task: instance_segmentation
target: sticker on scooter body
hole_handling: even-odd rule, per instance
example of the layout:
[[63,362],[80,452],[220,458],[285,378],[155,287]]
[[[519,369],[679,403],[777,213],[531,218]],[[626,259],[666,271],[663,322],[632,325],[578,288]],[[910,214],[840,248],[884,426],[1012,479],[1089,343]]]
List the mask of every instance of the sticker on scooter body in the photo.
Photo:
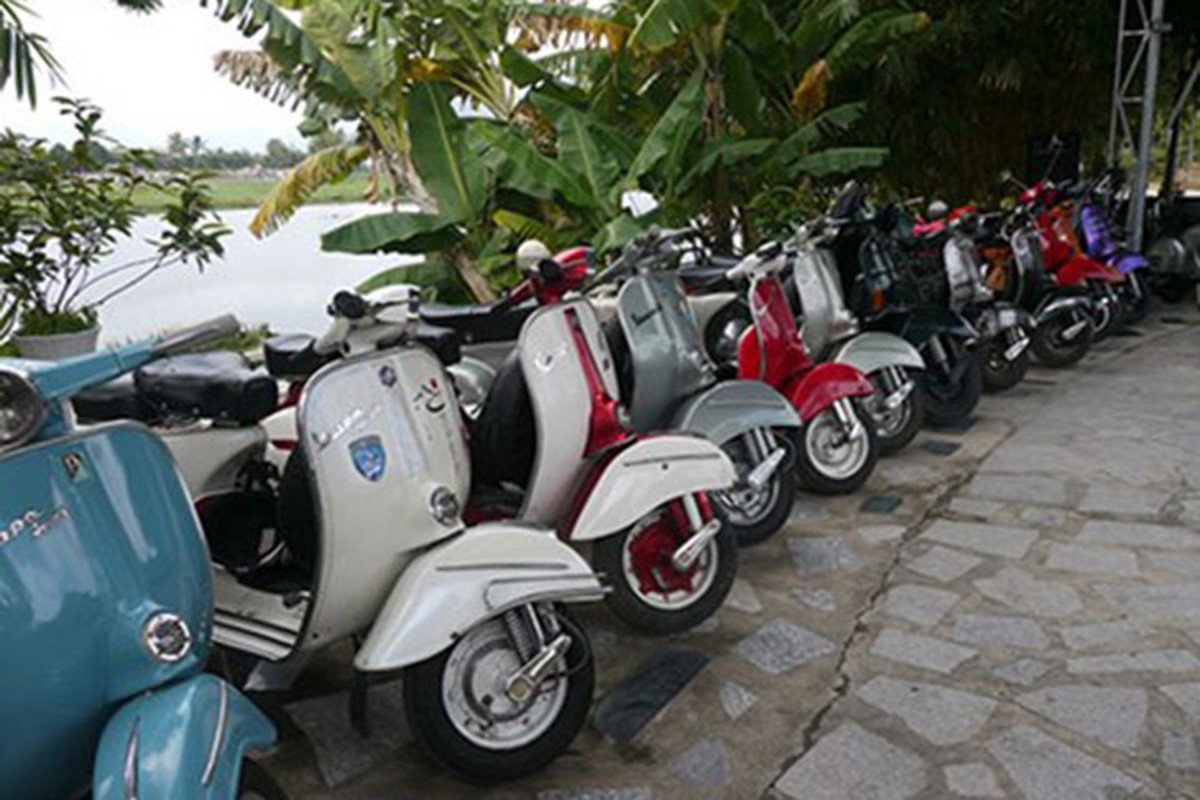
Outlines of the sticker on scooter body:
[[414,397],[414,403],[418,405],[423,404],[426,411],[435,414],[441,413],[447,407],[440,382],[435,378],[431,378],[426,383],[422,384]]
[[0,528],[0,546],[7,545],[23,534],[27,534],[36,539],[51,531],[53,527],[70,520],[71,516],[67,508],[60,507],[47,511],[32,509],[28,510],[4,526]]
[[356,440],[350,443],[349,447],[352,460],[358,473],[371,482],[378,482],[383,476],[386,470],[386,452],[379,436],[371,435]]

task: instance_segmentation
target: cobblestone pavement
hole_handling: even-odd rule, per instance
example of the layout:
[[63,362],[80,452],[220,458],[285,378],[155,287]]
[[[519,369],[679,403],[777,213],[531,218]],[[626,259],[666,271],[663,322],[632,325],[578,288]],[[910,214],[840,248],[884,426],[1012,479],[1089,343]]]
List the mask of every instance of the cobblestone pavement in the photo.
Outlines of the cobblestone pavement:
[[1200,460],[1200,326],[1193,313],[1171,325],[1160,316],[1142,326],[1143,336],[1114,338],[1072,372],[1033,371],[1022,387],[983,401],[974,424],[960,431],[925,432],[904,455],[882,462],[868,488],[855,497],[799,501],[789,525],[769,543],[742,553],[740,579],[719,618],[684,636],[663,640],[631,635],[599,607],[582,614],[598,655],[598,692],[591,721],[569,753],[544,772],[520,783],[490,788],[463,785],[431,767],[412,746],[390,687],[375,688],[372,712],[377,734],[365,743],[346,726],[346,696],[349,654],[335,651],[309,669],[289,695],[264,698],[283,731],[283,745],[267,764],[295,798],[535,798],[539,800],[647,800],[651,798],[900,799],[913,797],[1200,798],[1200,482],[1194,476]]

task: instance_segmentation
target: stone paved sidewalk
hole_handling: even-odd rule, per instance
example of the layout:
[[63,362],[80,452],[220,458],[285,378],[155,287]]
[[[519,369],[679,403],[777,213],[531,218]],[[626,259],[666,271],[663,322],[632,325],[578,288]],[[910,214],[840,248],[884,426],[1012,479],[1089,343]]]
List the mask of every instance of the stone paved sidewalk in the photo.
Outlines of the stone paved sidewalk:
[[[488,788],[461,785],[424,762],[401,729],[386,747],[365,748],[347,728],[340,741],[311,744],[291,720],[312,717],[313,699],[348,686],[347,653],[330,653],[289,696],[264,698],[283,730],[283,747],[267,764],[295,798],[475,797],[550,800],[773,797],[803,800],[932,797],[1155,798],[1200,796],[1200,480],[1200,326],[1150,321],[1141,337],[1108,341],[1078,369],[1062,374],[1037,370],[1017,390],[984,400],[975,424],[962,431],[924,433],[906,454],[882,463],[867,490],[856,497],[798,502],[791,524],[770,543],[742,553],[741,578],[717,620],[668,642],[632,635],[599,608],[583,615],[598,655],[597,710],[572,751],[543,773],[519,784]],[[329,707],[344,717],[341,699]]]

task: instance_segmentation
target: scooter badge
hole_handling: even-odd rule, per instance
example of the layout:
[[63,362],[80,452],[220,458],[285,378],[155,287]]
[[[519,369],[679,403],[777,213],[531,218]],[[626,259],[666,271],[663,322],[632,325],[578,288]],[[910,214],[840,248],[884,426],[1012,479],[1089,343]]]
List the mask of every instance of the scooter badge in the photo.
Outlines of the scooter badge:
[[386,469],[386,452],[379,436],[371,435],[353,441],[349,446],[351,457],[357,472],[369,481],[376,482],[382,478]]
[[90,475],[83,457],[81,453],[69,453],[62,458],[62,463],[69,480],[73,483],[80,483],[90,480]]

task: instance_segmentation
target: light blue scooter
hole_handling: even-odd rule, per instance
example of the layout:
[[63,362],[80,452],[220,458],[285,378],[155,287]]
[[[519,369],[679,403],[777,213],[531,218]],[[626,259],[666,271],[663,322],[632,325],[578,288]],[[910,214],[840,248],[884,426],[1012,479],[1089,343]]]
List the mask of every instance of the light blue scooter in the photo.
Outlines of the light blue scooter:
[[17,798],[71,798],[90,791],[93,800],[279,798],[284,795],[247,752],[272,746],[277,738],[271,722],[232,686],[202,671],[210,644],[213,608],[211,565],[190,499],[166,447],[144,427],[129,422],[77,429],[68,401],[77,391],[109,381],[152,360],[237,331],[236,319],[225,317],[162,339],[59,362],[0,361],[0,677],[0,716],[5,728],[0,754],[0,795]]

